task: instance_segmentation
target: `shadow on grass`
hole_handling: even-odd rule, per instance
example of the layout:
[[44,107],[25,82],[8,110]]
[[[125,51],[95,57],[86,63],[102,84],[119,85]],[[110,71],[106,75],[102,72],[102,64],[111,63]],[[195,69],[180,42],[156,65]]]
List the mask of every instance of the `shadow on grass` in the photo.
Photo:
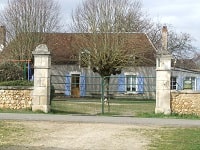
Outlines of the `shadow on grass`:
[[69,114],[77,114],[90,115],[89,113],[85,113],[76,111],[68,111],[56,109],[51,109],[50,113],[53,114],[64,114],[62,115]]

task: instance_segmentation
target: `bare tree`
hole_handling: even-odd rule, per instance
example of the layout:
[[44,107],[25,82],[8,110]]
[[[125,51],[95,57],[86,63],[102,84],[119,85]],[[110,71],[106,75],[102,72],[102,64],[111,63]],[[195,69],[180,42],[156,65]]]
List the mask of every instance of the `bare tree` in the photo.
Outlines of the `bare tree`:
[[59,27],[59,17],[60,11],[59,13],[60,8],[58,4],[58,3],[53,0],[8,0],[8,4],[7,6],[3,11],[0,17],[1,17],[1,22],[0,20],[1,25],[2,25],[6,26],[7,32],[7,39],[9,43],[9,47],[10,54],[12,58],[21,60],[24,59],[31,59],[32,55],[31,53],[37,44],[42,42],[43,38],[41,33],[47,32],[51,32],[56,31]]
[[[190,34],[186,33],[181,33],[175,32],[173,26],[168,24],[168,50],[171,55],[172,53],[173,58],[176,59],[186,59],[194,57],[194,56],[196,53],[197,48],[192,45],[192,41],[194,41]],[[163,25],[160,23],[153,23],[155,24],[145,31],[146,32],[156,48],[159,50],[161,49],[161,30]]]
[[72,24],[72,31],[84,33],[87,32],[138,32],[145,31],[145,29],[150,27],[151,25],[152,24],[148,23],[150,21],[147,17],[142,11],[141,9],[142,4],[141,1],[137,0],[132,1],[128,0],[117,0],[119,1],[111,0],[104,0],[100,1],[96,0],[85,0],[82,4],[78,6],[72,14],[73,23]]
[[[105,96],[108,96],[109,88],[109,80],[111,75],[120,74],[122,68],[133,62],[132,66],[133,65],[137,65],[138,61],[134,61],[137,56],[141,60],[149,59],[144,55],[145,51],[138,48],[137,47],[133,48],[135,46],[131,37],[130,31],[143,31],[147,26],[148,19],[144,19],[147,17],[141,13],[141,1],[117,0],[86,0],[80,5],[76,8],[72,15],[73,22],[71,26],[72,32],[78,32],[77,45],[84,56],[82,59],[86,65],[90,66],[93,71],[98,73],[101,77],[105,79],[105,87],[106,92]],[[134,22],[130,20],[136,21]]]

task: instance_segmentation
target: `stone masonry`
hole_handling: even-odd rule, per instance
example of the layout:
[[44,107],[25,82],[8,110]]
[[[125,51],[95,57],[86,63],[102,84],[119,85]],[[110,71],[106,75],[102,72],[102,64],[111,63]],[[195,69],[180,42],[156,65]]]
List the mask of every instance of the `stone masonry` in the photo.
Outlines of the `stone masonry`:
[[183,91],[175,91],[171,92],[171,109],[173,113],[182,114],[192,114],[200,116],[200,93],[198,92],[185,90]]
[[2,87],[0,90],[0,108],[3,109],[31,109],[32,99],[32,94],[33,88],[31,87],[22,87],[18,88],[14,87]]
[[164,26],[162,32],[162,48],[160,52],[158,54],[157,52],[156,65],[156,104],[155,113],[160,113],[169,114],[171,113],[170,102],[170,86],[171,68],[171,55],[168,54],[167,47],[167,27]]
[[50,110],[50,82],[51,64],[51,59],[50,52],[45,44],[40,44],[40,45],[36,47],[35,51],[32,52],[34,56],[34,85],[33,96],[32,107],[32,111],[42,111],[46,113],[48,113]]

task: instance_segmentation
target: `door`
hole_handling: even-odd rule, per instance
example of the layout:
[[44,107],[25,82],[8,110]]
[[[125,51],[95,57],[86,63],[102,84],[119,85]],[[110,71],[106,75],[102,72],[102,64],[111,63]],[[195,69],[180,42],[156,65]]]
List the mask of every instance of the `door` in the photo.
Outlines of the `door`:
[[80,85],[80,74],[71,74],[71,96],[74,97],[80,97],[80,87],[79,89]]

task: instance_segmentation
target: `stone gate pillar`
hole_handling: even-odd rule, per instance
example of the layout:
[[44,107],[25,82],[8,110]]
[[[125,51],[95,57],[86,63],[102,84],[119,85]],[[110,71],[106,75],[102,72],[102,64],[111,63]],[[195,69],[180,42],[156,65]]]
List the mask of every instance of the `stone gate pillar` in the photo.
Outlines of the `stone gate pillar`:
[[172,57],[169,53],[167,49],[167,28],[165,25],[162,30],[162,48],[159,54],[157,54],[156,63],[156,104],[155,113],[158,113],[171,114],[170,95],[171,69],[171,61]]
[[50,111],[50,76],[51,70],[50,72],[51,64],[51,60],[50,53],[48,50],[47,46],[43,44],[42,44],[38,46],[37,45],[36,49],[32,53],[34,56],[34,85],[33,96],[32,107],[32,111],[36,111],[39,110],[44,112],[47,113]]
[[170,97],[170,87],[171,69],[171,55],[159,55],[161,56],[157,56],[157,60],[156,75],[156,104],[155,113],[158,113],[171,114]]

